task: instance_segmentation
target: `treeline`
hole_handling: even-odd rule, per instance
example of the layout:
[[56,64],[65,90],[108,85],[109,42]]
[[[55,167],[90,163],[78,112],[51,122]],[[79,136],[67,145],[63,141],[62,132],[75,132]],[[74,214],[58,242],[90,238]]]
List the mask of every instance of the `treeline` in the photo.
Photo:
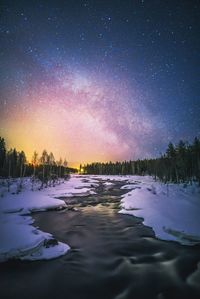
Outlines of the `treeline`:
[[17,151],[14,147],[14,149],[7,150],[4,138],[0,137],[0,176],[3,178],[22,178],[26,176],[32,176],[33,181],[38,179],[42,182],[42,186],[45,184],[52,184],[59,178],[67,178],[69,174],[73,169],[67,167],[67,161],[60,158],[60,160],[56,161],[52,152],[48,154],[47,150],[43,150],[42,155],[39,157],[38,153],[35,151],[32,158],[31,162],[28,162],[24,151]]
[[146,159],[134,161],[128,161],[112,163],[113,162],[105,163],[95,163],[84,165],[85,166],[80,165],[80,171],[85,174],[124,175],[149,175],[154,176],[156,180],[157,178],[163,182],[172,182],[176,183],[185,182],[189,182],[195,180],[200,183],[200,140],[196,137],[191,145],[190,143],[181,141],[176,145],[169,143],[168,147],[164,155],[158,158],[152,159]]

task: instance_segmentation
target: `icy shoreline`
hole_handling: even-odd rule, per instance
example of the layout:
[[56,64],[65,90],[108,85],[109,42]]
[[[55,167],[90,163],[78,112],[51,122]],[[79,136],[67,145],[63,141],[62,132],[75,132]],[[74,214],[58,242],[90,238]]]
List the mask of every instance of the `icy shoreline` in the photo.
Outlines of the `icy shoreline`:
[[68,196],[87,196],[94,193],[91,189],[91,183],[84,183],[80,177],[73,177],[68,181],[64,182],[52,188],[50,187],[40,190],[31,191],[31,183],[29,178],[25,179],[23,183],[23,190],[17,195],[17,182],[12,184],[12,194],[6,191],[5,187],[1,185],[0,212],[0,262],[4,262],[10,259],[16,259],[33,261],[36,260],[46,260],[59,257],[67,253],[70,249],[69,245],[58,241],[50,234],[42,231],[32,225],[34,221],[30,214],[37,211],[45,211],[51,209],[58,209],[67,207],[64,201],[55,197]]
[[166,185],[159,182],[155,182],[152,177],[130,176],[74,176],[68,181],[60,183],[54,187],[50,187],[39,190],[31,191],[31,184],[30,179],[25,179],[23,185],[23,190],[17,195],[17,186],[12,184],[12,193],[6,192],[6,188],[1,184],[0,190],[1,194],[0,201],[0,263],[10,259],[31,260],[40,260],[56,258],[65,254],[70,250],[69,245],[59,242],[49,233],[43,232],[33,226],[33,219],[30,214],[36,211],[45,211],[49,209],[54,209],[67,208],[66,203],[58,198],[78,196],[80,197],[95,194],[94,188],[98,186],[100,180],[106,186],[112,186],[113,181],[120,181],[125,184],[121,187],[126,193],[121,197],[121,208],[120,213],[142,217],[145,225],[152,227],[157,238],[170,241],[176,241],[184,245],[192,245],[200,242],[200,188],[194,183],[191,185],[181,185],[172,184]]
[[125,214],[132,215],[143,218],[143,223],[153,229],[157,238],[170,241],[176,241],[183,245],[192,245],[200,243],[200,189],[194,182],[192,185],[180,184],[171,184],[167,185],[160,182],[156,182],[150,177],[135,177],[135,181],[131,179],[129,180],[129,184],[122,187],[122,189],[127,189],[128,192],[122,196],[120,213]]

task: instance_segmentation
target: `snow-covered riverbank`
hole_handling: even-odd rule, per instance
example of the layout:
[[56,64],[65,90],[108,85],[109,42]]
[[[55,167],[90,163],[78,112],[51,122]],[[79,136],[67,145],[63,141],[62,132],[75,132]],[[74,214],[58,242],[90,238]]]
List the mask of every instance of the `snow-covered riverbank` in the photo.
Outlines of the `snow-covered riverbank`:
[[144,218],[144,224],[151,227],[154,230],[156,237],[165,240],[173,240],[185,245],[192,245],[200,242],[200,189],[194,182],[192,185],[180,184],[163,184],[159,182],[155,182],[151,177],[135,177],[134,179],[130,178],[129,183],[121,188],[131,190],[123,196],[121,202],[121,208],[120,213],[131,215]]
[[165,240],[173,240],[185,245],[192,245],[200,242],[200,188],[195,185],[179,185],[171,184],[167,185],[156,182],[151,177],[129,176],[81,176],[73,175],[70,180],[59,184],[54,187],[50,187],[38,190],[39,185],[34,186],[35,191],[31,191],[32,187],[30,179],[24,179],[22,191],[17,195],[17,181],[12,183],[11,188],[11,192],[6,192],[6,187],[1,183],[0,192],[0,261],[5,261],[12,258],[17,258],[23,260],[36,260],[56,258],[67,253],[70,248],[68,244],[65,244],[55,240],[51,234],[44,232],[33,226],[33,220],[30,214],[37,211],[44,211],[50,209],[57,209],[68,207],[63,200],[57,198],[62,197],[86,196],[95,194],[95,189],[99,184],[99,179],[104,184],[105,188],[109,188],[115,185],[113,181],[120,181],[125,184],[121,187],[126,193],[122,196],[120,213],[131,215],[144,218],[144,224],[151,227],[154,230],[156,237]]
[[55,197],[64,196],[72,196],[76,195],[81,196],[86,196],[93,193],[91,187],[94,183],[86,182],[80,177],[75,176],[68,181],[62,183],[52,188],[49,187],[38,191],[39,183],[34,186],[35,191],[31,191],[32,186],[29,178],[24,179],[22,192],[17,195],[17,190],[18,180],[14,181],[11,186],[11,192],[6,192],[7,188],[2,184],[0,189],[1,193],[0,204],[0,262],[13,258],[17,258],[23,260],[33,260],[50,259],[58,257],[68,252],[70,248],[67,244],[56,241],[51,234],[41,231],[33,226],[33,219],[29,214],[36,211],[44,211],[50,209],[59,209],[67,206],[65,202]]

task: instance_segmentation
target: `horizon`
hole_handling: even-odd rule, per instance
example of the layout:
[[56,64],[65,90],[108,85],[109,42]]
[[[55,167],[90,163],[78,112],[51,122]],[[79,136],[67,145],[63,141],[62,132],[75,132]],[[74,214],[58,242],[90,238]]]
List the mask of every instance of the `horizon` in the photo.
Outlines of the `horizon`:
[[[65,158],[67,157],[58,157],[54,156],[55,159],[55,162],[59,161],[59,159],[65,160],[67,163],[67,167],[76,169],[80,169],[80,165],[85,166],[88,164],[89,165],[97,163],[98,164],[105,163],[115,163],[119,162],[120,163],[132,161],[135,162],[139,160],[146,160],[156,159],[161,157],[166,154],[167,150],[167,146],[171,143],[175,146],[173,147],[178,147],[180,141],[181,142],[183,142],[186,146],[187,147],[188,145],[191,146],[193,141],[194,143],[196,138],[198,139],[198,137],[196,137],[192,140],[191,144],[188,140],[184,140],[180,139],[179,142],[176,143],[169,142],[166,147],[164,152],[163,153],[159,153],[159,155],[152,157],[153,156],[147,157],[143,157],[139,159],[132,159],[126,160],[128,159],[121,160],[117,160],[99,161],[95,160],[87,161],[69,161]],[[36,151],[32,151],[32,155],[26,155],[26,153],[23,149],[19,149],[14,146],[12,147],[8,147],[5,139],[1,135],[0,137],[4,139],[7,151],[15,149],[17,152],[21,152],[22,151],[25,153],[28,165],[29,164],[33,163],[31,162],[33,155],[33,153]],[[44,150],[46,150],[48,154],[53,153],[53,155],[55,154],[54,153],[45,148],[40,152],[37,152],[39,159],[42,154],[43,151]]]

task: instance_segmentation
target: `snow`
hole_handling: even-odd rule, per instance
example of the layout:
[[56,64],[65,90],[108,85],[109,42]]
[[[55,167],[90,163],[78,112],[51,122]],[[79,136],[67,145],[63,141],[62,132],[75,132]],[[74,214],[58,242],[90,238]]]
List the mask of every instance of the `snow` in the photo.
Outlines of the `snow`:
[[65,202],[49,196],[42,191],[33,191],[25,190],[25,191],[21,193],[18,195],[10,195],[9,197],[9,194],[0,200],[0,211],[5,213],[20,212],[25,214],[30,212],[31,211],[39,211],[61,207],[65,205]]
[[76,175],[75,175],[71,177],[71,178],[67,183],[61,186],[57,186],[54,188],[53,189],[51,195],[58,197],[63,197],[82,196],[86,196],[94,194],[97,194],[91,189],[98,186],[98,183],[93,179],[89,177],[86,179],[85,175],[84,177]]
[[21,257],[20,259],[25,261],[25,260],[29,261],[46,260],[55,259],[53,258],[59,257],[67,253],[70,248],[68,245],[61,242],[58,242],[58,244],[53,246],[48,247],[44,246],[40,246],[37,250],[37,251],[30,253]]
[[133,178],[133,176],[127,175],[96,175],[88,176],[90,175],[85,175],[85,177],[90,178],[94,180],[110,181],[130,181],[128,180]]
[[54,187],[48,187],[41,190],[38,190],[40,184],[36,183],[34,186],[34,191],[32,191],[32,185],[29,178],[24,179],[22,192],[18,193],[19,180],[13,180],[10,187],[10,192],[8,192],[5,183],[1,179],[0,194],[1,194],[0,201],[0,262],[6,261],[13,258],[23,260],[32,260],[30,261],[56,258],[67,253],[70,249],[69,245],[59,242],[50,234],[42,231],[32,225],[34,221],[30,214],[36,211],[44,211],[50,209],[57,209],[67,206],[63,200],[58,199],[58,197],[79,196],[87,196],[95,193],[92,189],[95,183],[99,185],[93,180],[89,178],[86,180],[78,176],[73,176],[70,180],[59,184]]
[[22,216],[15,214],[3,214],[1,218],[0,223],[1,227],[0,232],[0,263],[9,259],[16,258],[23,260],[37,260],[55,258],[60,256],[64,254],[69,250],[69,246],[66,244],[58,242],[55,246],[48,246],[48,242],[53,242],[53,237],[51,234],[43,232],[40,230],[32,226],[33,221],[32,217]]
[[163,184],[159,182],[155,182],[152,177],[134,177],[128,180],[130,184],[121,187],[125,190],[130,188],[133,189],[122,196],[120,213],[137,216],[144,219],[144,224],[151,227],[154,230],[156,237],[165,240],[169,240],[176,241],[184,245],[192,245],[200,242],[200,189],[194,182],[192,185],[178,184]]
[[120,188],[123,190],[131,190],[135,188],[135,184],[128,184],[130,185],[125,185]]
[[113,183],[109,182],[104,182],[104,185],[107,186],[113,186]]
[[164,240],[177,241],[182,244],[187,245],[195,244],[200,242],[200,188],[195,185],[172,184],[166,185],[159,182],[155,182],[152,177],[144,176],[94,176],[85,175],[83,176],[73,175],[70,180],[60,183],[53,187],[49,187],[39,190],[39,183],[34,184],[34,191],[31,190],[32,186],[29,178],[24,179],[22,191],[19,194],[19,180],[13,180],[8,193],[6,183],[0,180],[0,262],[6,261],[13,258],[23,260],[39,260],[56,258],[65,254],[70,250],[69,245],[59,242],[49,233],[43,232],[40,229],[33,226],[34,221],[30,214],[36,211],[45,211],[49,209],[58,209],[67,207],[66,203],[59,198],[78,196],[87,196],[95,193],[94,188],[99,186],[100,181],[105,186],[111,186],[114,181],[121,181],[125,184],[120,188],[126,192],[122,197],[120,213],[142,217],[145,225],[152,227],[155,233],[156,237]]

